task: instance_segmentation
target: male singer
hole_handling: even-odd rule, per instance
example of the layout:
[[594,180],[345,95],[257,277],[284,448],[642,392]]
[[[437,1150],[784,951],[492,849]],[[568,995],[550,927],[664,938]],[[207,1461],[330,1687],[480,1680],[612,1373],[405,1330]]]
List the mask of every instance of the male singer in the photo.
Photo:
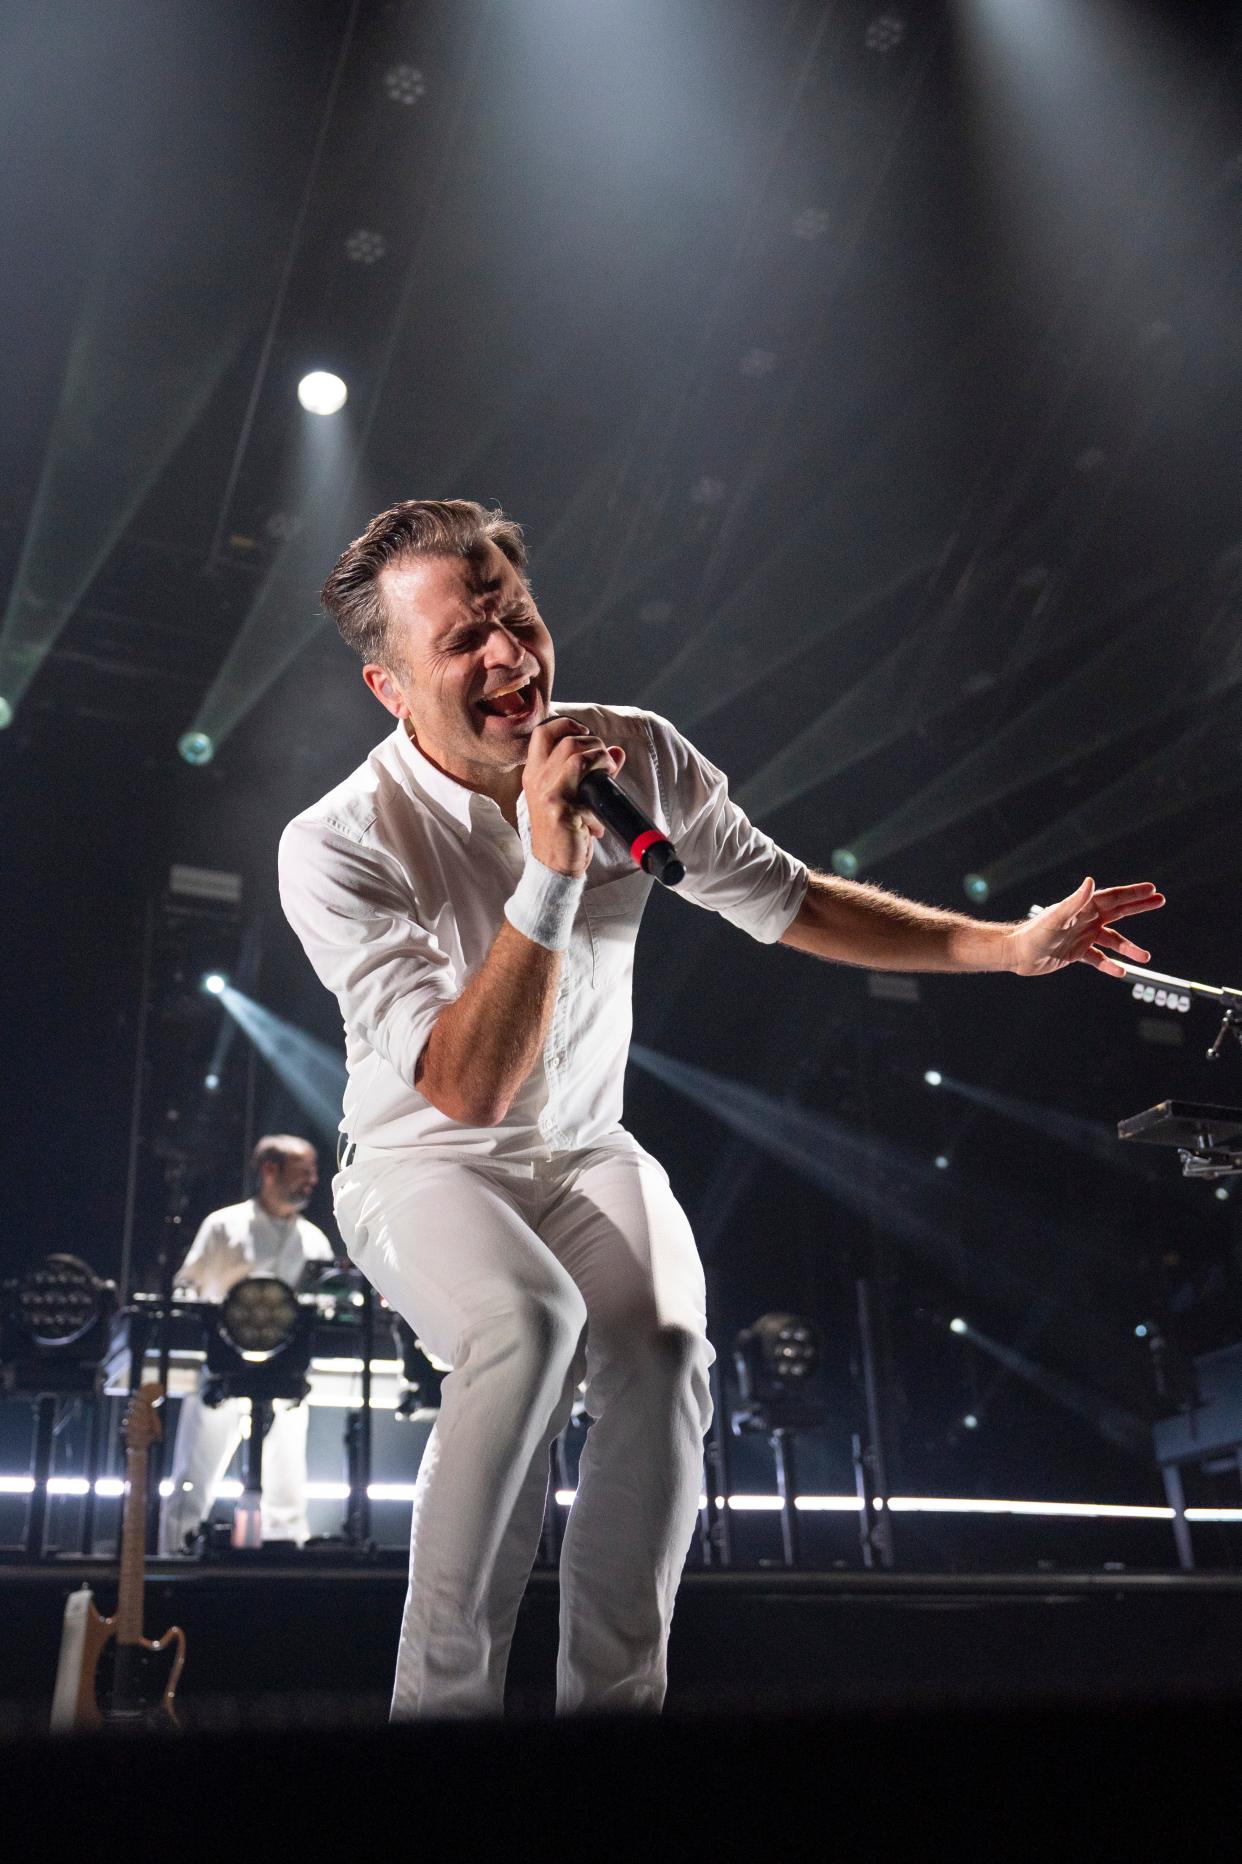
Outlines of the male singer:
[[419,1475],[393,1705],[395,1718],[498,1712],[516,1614],[540,1537],[551,1442],[563,1427],[584,1368],[590,1428],[562,1548],[558,1710],[658,1709],[664,1696],[670,1615],[700,1496],[702,1441],[710,1416],[703,1278],[692,1235],[663,1170],[621,1127],[634,941],[651,881],[576,797],[586,771],[623,772],[623,786],[676,844],[687,872],[679,894],[763,941],[874,969],[1051,973],[1079,960],[1117,976],[1115,958],[1147,959],[1108,922],[1164,903],[1151,884],[1098,891],[1089,878],[1069,897],[1023,924],[986,923],[813,872],[753,827],[729,797],[725,778],[662,718],[635,708],[576,703],[552,714],[554,648],[528,582],[521,529],[501,512],[459,501],[406,501],[378,515],[336,563],[322,594],[371,691],[398,723],[362,766],[288,826],[280,844],[281,901],[321,981],[336,994],[344,1019],[349,1076],[333,1200],[350,1256],[450,1371]]

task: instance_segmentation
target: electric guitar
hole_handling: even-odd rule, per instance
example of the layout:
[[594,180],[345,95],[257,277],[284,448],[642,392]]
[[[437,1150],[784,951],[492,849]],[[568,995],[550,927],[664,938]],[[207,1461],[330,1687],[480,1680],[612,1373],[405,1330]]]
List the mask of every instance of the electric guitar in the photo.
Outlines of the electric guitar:
[[91,1588],[84,1583],[66,1602],[51,1720],[52,1730],[93,1730],[109,1724],[145,1727],[179,1727],[173,1699],[185,1659],[185,1637],[180,1627],[172,1627],[157,1641],[142,1636],[146,1505],[149,1446],[163,1434],[155,1408],[164,1395],[161,1385],[145,1384],[131,1396],[124,1427],[127,1481],[122,1526],[117,1610],[114,1617],[104,1618],[96,1609]]

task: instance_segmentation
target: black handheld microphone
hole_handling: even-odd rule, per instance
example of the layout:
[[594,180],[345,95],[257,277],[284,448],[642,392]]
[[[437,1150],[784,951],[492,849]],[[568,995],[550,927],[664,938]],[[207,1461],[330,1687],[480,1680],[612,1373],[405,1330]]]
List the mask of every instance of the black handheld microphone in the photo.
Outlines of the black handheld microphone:
[[588,771],[579,785],[578,796],[606,826],[625,841],[636,864],[670,888],[678,885],[685,876],[685,869],[670,838],[652,822],[627,793],[605,771]]

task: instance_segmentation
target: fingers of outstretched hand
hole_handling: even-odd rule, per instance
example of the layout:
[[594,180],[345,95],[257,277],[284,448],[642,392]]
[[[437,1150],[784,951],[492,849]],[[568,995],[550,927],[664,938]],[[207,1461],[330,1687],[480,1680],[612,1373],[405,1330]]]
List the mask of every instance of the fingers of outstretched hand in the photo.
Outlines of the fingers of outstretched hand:
[[1082,953],[1079,961],[1089,964],[1106,975],[1121,978],[1127,976],[1124,968],[1105,952],[1095,946],[1090,946]]
[[1145,963],[1149,960],[1151,955],[1149,951],[1136,945],[1110,926],[1103,926],[1098,929],[1094,940],[1095,944],[1118,953],[1134,962]]
[[1102,920],[1109,920],[1135,913],[1158,909],[1165,904],[1165,896],[1156,889],[1152,883],[1143,883],[1135,886],[1120,887],[1101,890],[1095,894],[1092,903]]

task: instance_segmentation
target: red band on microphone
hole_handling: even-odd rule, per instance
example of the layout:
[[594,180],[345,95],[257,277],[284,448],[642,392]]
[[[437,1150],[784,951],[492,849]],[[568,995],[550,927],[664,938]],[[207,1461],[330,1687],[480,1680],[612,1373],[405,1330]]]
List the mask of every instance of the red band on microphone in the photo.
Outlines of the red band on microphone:
[[635,864],[641,866],[643,857],[648,849],[657,843],[667,843],[669,838],[661,831],[654,829],[648,829],[639,834],[630,845],[630,852]]

